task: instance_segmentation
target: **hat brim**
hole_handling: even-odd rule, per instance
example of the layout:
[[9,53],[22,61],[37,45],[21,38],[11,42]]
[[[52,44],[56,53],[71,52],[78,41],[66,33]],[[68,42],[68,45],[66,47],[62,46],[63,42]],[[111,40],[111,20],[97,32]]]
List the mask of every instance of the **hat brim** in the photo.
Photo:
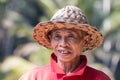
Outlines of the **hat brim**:
[[85,32],[90,35],[90,39],[91,38],[87,47],[85,50],[85,51],[88,50],[92,50],[98,47],[102,44],[103,40],[103,36],[102,35],[96,28],[91,26],[87,24],[75,24],[71,23],[59,22],[49,22],[51,21],[48,22],[40,23],[36,25],[33,31],[33,36],[36,41],[41,45],[49,49],[51,49],[51,45],[47,35],[48,35],[48,32],[52,31],[52,30],[65,28],[70,29],[76,29],[81,30]]

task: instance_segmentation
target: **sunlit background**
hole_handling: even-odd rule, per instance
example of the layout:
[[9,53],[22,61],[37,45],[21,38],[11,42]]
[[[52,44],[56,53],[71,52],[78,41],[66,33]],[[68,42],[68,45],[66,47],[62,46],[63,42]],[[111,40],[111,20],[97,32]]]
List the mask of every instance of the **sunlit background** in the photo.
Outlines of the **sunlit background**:
[[48,21],[57,10],[67,5],[76,5],[76,6],[81,8],[84,13],[87,17],[88,18],[88,22],[93,26],[95,26],[101,31],[104,36],[104,41],[101,47],[93,51],[91,51],[84,53],[88,58],[88,65],[100,70],[104,72],[110,76],[112,80],[120,80],[120,0],[0,0],[0,80],[18,80],[19,77],[24,73],[34,67],[39,66],[45,65],[49,63],[49,57],[52,51],[47,49],[46,48],[41,46],[35,42],[32,36],[32,31],[35,25],[41,21]]

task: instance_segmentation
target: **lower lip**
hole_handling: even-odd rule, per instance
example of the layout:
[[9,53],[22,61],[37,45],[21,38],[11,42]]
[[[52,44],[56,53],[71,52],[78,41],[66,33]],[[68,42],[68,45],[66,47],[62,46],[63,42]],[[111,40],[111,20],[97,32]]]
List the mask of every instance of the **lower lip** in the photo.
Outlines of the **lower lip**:
[[67,57],[71,54],[70,53],[66,54],[58,53],[58,54],[63,57]]

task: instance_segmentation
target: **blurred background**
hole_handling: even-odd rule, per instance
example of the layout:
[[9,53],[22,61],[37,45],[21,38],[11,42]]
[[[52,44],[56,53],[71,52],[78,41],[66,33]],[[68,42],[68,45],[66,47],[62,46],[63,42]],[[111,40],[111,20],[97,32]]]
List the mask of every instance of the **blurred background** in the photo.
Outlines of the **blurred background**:
[[32,31],[35,25],[41,21],[48,21],[57,10],[67,5],[76,5],[76,6],[81,8],[84,13],[87,17],[88,18],[88,22],[93,26],[95,26],[101,31],[104,36],[104,41],[102,45],[98,49],[84,53],[88,58],[88,65],[103,71],[111,77],[111,80],[120,80],[120,0],[0,0],[0,80],[18,80],[19,77],[24,73],[32,68],[36,67],[37,66],[41,66],[45,65],[49,63],[49,57],[52,51],[47,49],[46,48],[41,46],[35,42],[32,36]]

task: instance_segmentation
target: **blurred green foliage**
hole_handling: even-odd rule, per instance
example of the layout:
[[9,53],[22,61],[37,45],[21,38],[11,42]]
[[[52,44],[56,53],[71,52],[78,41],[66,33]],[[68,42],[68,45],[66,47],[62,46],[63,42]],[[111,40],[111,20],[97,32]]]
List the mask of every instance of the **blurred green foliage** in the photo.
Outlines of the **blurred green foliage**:
[[36,24],[42,21],[48,21],[57,10],[67,5],[75,5],[81,8],[83,12],[84,12],[88,19],[88,21],[92,26],[96,26],[103,34],[104,36],[104,40],[103,45],[99,48],[86,54],[88,57],[89,65],[90,65],[98,69],[102,70],[112,78],[112,80],[120,80],[120,68],[118,67],[120,64],[120,14],[120,0],[0,0],[0,80],[17,80],[21,75],[29,70],[34,67],[39,66],[45,65],[49,63],[49,59],[50,55],[52,52],[52,50],[49,50],[41,46],[34,41],[32,35],[32,30]]
[[31,55],[29,58],[30,61],[40,66],[45,65],[49,63],[50,55],[52,52],[52,50],[49,50],[44,47],[40,46],[38,47],[40,47],[38,51],[36,53],[32,54]]
[[21,74],[21,73],[25,72],[30,69],[34,67],[35,67],[35,65],[19,57],[14,56],[10,56],[8,57],[7,57],[1,65],[0,72],[0,79],[3,80],[17,80],[18,78]]

